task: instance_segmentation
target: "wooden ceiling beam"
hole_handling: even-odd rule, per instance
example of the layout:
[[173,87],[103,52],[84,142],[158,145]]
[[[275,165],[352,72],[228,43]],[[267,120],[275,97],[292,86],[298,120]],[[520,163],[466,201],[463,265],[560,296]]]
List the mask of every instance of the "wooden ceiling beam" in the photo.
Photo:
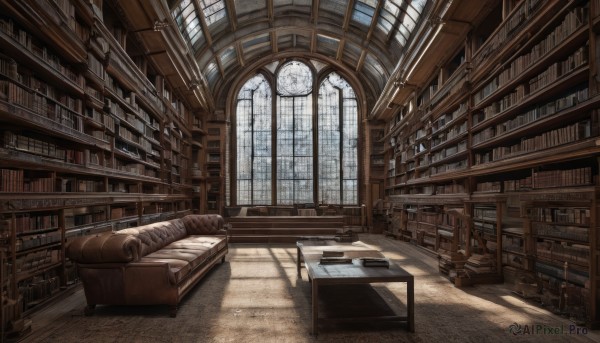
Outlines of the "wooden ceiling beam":
[[209,29],[208,31],[208,26],[200,3],[199,0],[195,0],[194,3],[198,16],[201,26],[202,31],[206,40],[206,42],[208,46],[212,46],[213,45],[213,41]]
[[367,34],[367,40],[370,40],[377,25],[377,20],[378,22],[379,15],[381,8],[383,5],[383,0],[381,0],[377,2],[377,3],[374,14],[372,18],[369,30]]
[[237,17],[234,0],[226,0],[226,4],[227,12],[231,30],[235,32],[237,29]]
[[318,20],[319,12],[320,0],[312,0],[311,15],[311,21],[312,23],[316,23]]
[[345,17],[344,15],[344,20],[342,28],[344,32],[348,31],[353,10],[355,1],[353,0],[349,0],[348,3],[346,10]]
[[339,42],[338,50],[337,51],[336,56],[336,60],[340,61],[340,59],[341,61],[343,56],[343,52],[345,45],[346,39],[344,38],[342,38]]

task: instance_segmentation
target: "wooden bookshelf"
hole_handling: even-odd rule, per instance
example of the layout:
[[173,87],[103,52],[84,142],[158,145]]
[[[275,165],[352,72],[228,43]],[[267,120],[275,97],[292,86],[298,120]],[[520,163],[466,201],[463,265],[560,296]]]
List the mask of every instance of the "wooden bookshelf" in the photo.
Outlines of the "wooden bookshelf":
[[[196,96],[182,92],[179,85],[190,83],[182,74],[164,76],[154,56],[140,55],[145,42],[127,29],[130,25],[112,2],[89,2],[78,0],[43,1],[17,8],[7,4],[0,5],[0,39],[3,49],[0,59],[0,246],[3,252],[1,292],[7,306],[2,326],[4,334],[22,326],[23,316],[79,281],[73,266],[65,257],[65,246],[73,237],[116,230],[170,219],[201,211],[198,199],[198,169],[204,174],[203,112]],[[35,19],[41,16],[50,23],[41,30]],[[176,48],[169,53],[180,53],[183,49]],[[182,66],[193,70],[194,65]]]
[[206,153],[206,181],[207,197],[205,207],[205,212],[223,214],[225,202],[225,148],[227,122],[216,116],[215,116],[207,122]]
[[478,282],[504,282],[522,296],[539,300],[557,313],[569,315],[579,324],[600,327],[600,277],[598,270],[600,247],[597,235],[598,217],[597,194],[600,150],[597,143],[599,131],[598,104],[600,98],[598,81],[592,75],[599,66],[596,45],[600,10],[597,1],[531,1],[516,2],[500,1],[462,40],[456,40],[455,53],[436,65],[424,60],[406,67],[430,71],[427,81],[414,82],[392,101],[398,105],[397,113],[385,119],[385,140],[392,139],[397,143],[386,156],[385,201],[391,207],[391,237],[408,240],[438,254],[441,272],[448,274],[457,285]]

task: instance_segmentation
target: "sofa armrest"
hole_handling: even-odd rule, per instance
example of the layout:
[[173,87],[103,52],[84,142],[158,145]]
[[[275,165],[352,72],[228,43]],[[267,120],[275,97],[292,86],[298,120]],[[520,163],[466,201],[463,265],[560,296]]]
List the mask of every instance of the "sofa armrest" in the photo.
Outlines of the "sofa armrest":
[[206,214],[204,215],[188,215],[182,218],[184,224],[188,235],[219,235],[226,234],[226,232],[222,232],[224,228],[224,221],[223,217],[217,214]]
[[67,257],[76,262],[89,264],[98,263],[119,263],[137,261],[140,257],[139,253],[141,249],[141,242],[137,237],[127,234],[108,233],[79,237],[68,244],[66,251]]

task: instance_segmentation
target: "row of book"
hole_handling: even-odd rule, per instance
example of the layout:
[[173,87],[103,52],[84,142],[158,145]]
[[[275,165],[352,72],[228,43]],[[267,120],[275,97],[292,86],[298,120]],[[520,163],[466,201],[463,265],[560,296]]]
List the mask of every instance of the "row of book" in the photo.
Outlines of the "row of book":
[[136,216],[138,215],[137,208],[134,204],[133,206],[125,207],[111,207],[110,212],[110,218],[111,220],[124,218],[125,217],[131,217]]
[[[84,87],[84,78],[79,74],[74,71],[74,69],[64,62],[56,55],[49,51],[49,49],[38,42],[27,32],[19,27],[10,19],[0,19],[0,30],[41,59],[60,74],[65,76],[80,87]],[[103,64],[92,54],[88,54],[88,65],[93,72],[101,78],[106,75]],[[70,21],[75,25],[70,25],[78,34],[81,37],[90,36],[88,31],[84,26],[79,25],[72,17]],[[123,90],[116,86],[116,82],[111,77],[106,77],[106,83],[108,87],[112,89],[123,99]],[[13,68],[12,63],[6,68],[2,67],[4,63],[0,63],[0,74],[11,75]],[[156,105],[165,106],[151,91],[145,94]],[[122,71],[129,72],[128,66],[123,66]],[[81,108],[73,110],[81,114]],[[183,111],[179,110],[175,112],[179,114]],[[175,108],[182,107],[178,104]],[[160,112],[164,111],[163,107]],[[36,90],[36,87],[31,88]]]
[[451,183],[453,184],[436,185],[435,188],[435,194],[448,194],[465,193],[465,189],[464,184],[460,183]]
[[[531,109],[524,113],[519,115],[512,119],[496,125],[494,130],[489,128],[473,135],[473,145],[478,144],[502,134],[526,125],[540,119],[557,113],[564,109],[569,108],[587,100],[589,96],[588,87],[574,90],[559,98],[548,102],[544,104]],[[484,118],[479,114],[474,114],[473,119],[475,125],[490,118]]]
[[45,249],[43,250],[39,250],[21,254],[23,255],[18,255],[15,261],[16,272],[20,274],[28,273],[47,268],[49,266],[58,263],[60,260],[60,249]]
[[526,139],[522,139],[519,143],[509,146],[499,146],[487,152],[475,154],[475,164],[486,163],[516,156],[530,152],[542,150],[561,145],[581,140],[591,136],[591,121],[587,120],[578,123],[544,133],[534,137]]
[[483,219],[490,219],[495,220],[496,218],[496,214],[497,212],[495,207],[475,207],[473,211],[473,218],[476,219],[478,218]]
[[563,242],[558,242],[545,240],[536,243],[536,255],[543,258],[560,263],[573,263],[580,266],[586,267],[589,265],[590,255],[590,248],[588,245],[576,244],[569,245]]
[[434,175],[446,172],[461,170],[466,169],[468,166],[468,161],[467,159],[463,159],[458,161],[446,164],[444,164],[430,168],[430,171],[431,175]]
[[51,142],[30,137],[20,134],[16,134],[10,131],[5,131],[3,135],[4,147],[6,148],[24,151],[30,153],[36,154],[68,163],[84,165],[84,153],[81,151],[70,149],[65,149]]
[[65,229],[70,229],[78,226],[87,225],[95,223],[103,222],[107,220],[106,212],[103,210],[99,212],[86,213],[82,214],[70,215],[65,215]]
[[54,213],[50,214],[43,214],[27,213],[16,215],[14,219],[15,230],[17,234],[24,234],[39,231],[57,229],[59,226],[59,218],[58,214]]
[[584,227],[580,226],[571,226],[563,224],[556,225],[556,224],[544,222],[533,222],[532,227],[535,234],[540,237],[547,237],[568,240],[580,242],[585,243],[589,242],[589,228]]
[[[537,44],[528,52],[518,57],[512,61],[510,67],[500,74],[500,84],[504,84],[518,77],[527,69],[541,59],[548,53],[561,43],[570,37],[574,32],[587,23],[588,13],[588,7],[578,7],[571,10],[565,17],[561,24],[560,24],[541,41]],[[583,51],[584,56],[580,56],[587,60],[587,51]],[[577,50],[587,50],[584,46]]]
[[592,184],[593,180],[591,167],[583,167],[585,168],[580,168],[564,170],[557,170],[534,172],[533,175],[534,187],[537,188],[565,187],[572,186],[580,186]]
[[524,241],[522,237],[520,237],[509,235],[502,235],[502,247],[503,251],[505,251],[514,252],[523,254],[525,253],[524,248]]
[[432,124],[432,133],[434,133],[445,128],[455,119],[461,116],[466,113],[467,109],[467,103],[465,102],[460,104],[458,108],[451,113],[443,114],[435,120]]
[[467,142],[468,141],[464,140],[454,145],[453,145],[447,148],[441,150],[431,155],[431,162],[433,163],[438,162],[444,159],[445,158],[450,157],[456,154],[467,150]]
[[563,208],[546,207],[542,208],[533,208],[529,209],[529,217],[534,221],[553,223],[572,224],[578,224],[587,226],[591,223],[590,216],[591,212],[589,208],[573,208],[569,207]]
[[[106,76],[106,73],[104,65],[93,53],[88,53],[88,67],[94,74],[100,78],[100,79],[105,80]],[[100,99],[102,98],[98,98],[96,99]]]
[[490,182],[483,182],[477,183],[476,187],[476,191],[479,192],[499,192],[501,191],[502,183],[501,181],[494,181]]
[[22,29],[10,19],[4,19],[0,18],[0,31],[11,38],[12,40],[28,50],[43,61],[51,68],[55,70],[58,74],[63,75],[76,84],[81,87],[83,86],[83,78],[74,71],[68,64],[61,60],[61,58],[52,52],[45,46],[26,31]]
[[[540,261],[536,261],[535,266],[535,270],[537,274],[542,274],[578,285],[584,287],[588,282],[589,278],[589,274],[585,272],[580,271],[576,269],[565,267],[561,265],[560,267],[552,264]],[[543,278],[543,275],[539,275],[539,276]]]
[[529,94],[533,93],[545,87],[550,84],[555,82],[561,77],[563,77],[572,71],[588,63],[588,50],[586,46],[582,46],[565,60],[550,65],[546,70],[535,77],[529,80]]
[[115,119],[110,115],[104,113],[93,108],[88,108],[87,111],[87,116],[92,119],[97,123],[102,125],[111,132],[115,132]]
[[55,243],[59,243],[62,239],[62,235],[61,231],[57,231],[39,234],[31,235],[21,236],[15,241],[16,251],[18,252],[39,247]]
[[[508,192],[527,191],[533,189],[537,189],[557,187],[582,186],[591,185],[593,178],[591,168],[587,167],[568,170],[559,170],[536,172],[531,176],[520,179],[492,182],[478,183],[476,187],[476,191],[481,192],[498,192],[502,191],[500,184],[502,183],[504,192]],[[442,172],[466,168],[466,160],[439,166],[430,169],[432,175]],[[415,175],[403,175],[395,181],[402,183],[419,176]],[[407,194],[399,190],[396,194]],[[482,156],[477,160],[482,164]],[[426,193],[409,193],[412,194],[424,194]],[[436,194],[446,194],[444,193],[438,193],[436,188]],[[454,167],[458,169],[446,169]],[[429,191],[427,194],[433,194]]]
[[48,298],[60,290],[61,285],[60,281],[60,277],[53,272],[52,273],[48,272],[48,275],[40,276],[36,276],[19,284],[19,294],[21,294],[23,301],[24,311],[37,305],[43,300]]
[[431,144],[432,148],[454,138],[459,136],[467,131],[467,123],[465,120],[462,124],[453,126],[449,131],[443,132],[436,136],[432,137],[432,142]]
[[494,35],[487,39],[484,47],[480,50],[474,58],[472,63],[474,67],[478,67],[488,59],[493,57],[501,48],[505,46],[506,42],[512,38],[518,30],[517,29],[525,24],[535,16],[543,1],[539,0],[527,0],[519,3],[516,9],[514,9],[509,18],[503,22]]
[[10,80],[0,80],[0,92],[7,94],[7,100],[11,103],[19,106],[40,116],[48,118],[68,128],[83,132],[83,124],[81,118],[77,113],[52,99],[44,96],[37,92],[21,86]]

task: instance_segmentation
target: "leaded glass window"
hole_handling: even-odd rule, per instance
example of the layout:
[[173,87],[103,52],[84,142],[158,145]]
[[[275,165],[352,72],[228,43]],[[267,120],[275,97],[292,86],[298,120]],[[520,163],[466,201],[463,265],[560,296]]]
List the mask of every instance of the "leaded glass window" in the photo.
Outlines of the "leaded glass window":
[[195,8],[191,0],[182,0],[173,11],[172,15],[180,30],[183,36],[192,47],[193,51],[197,51],[204,42],[204,37],[202,33],[200,22]]
[[319,203],[332,204],[356,204],[358,200],[357,167],[358,169],[357,146],[358,135],[357,126],[357,101],[353,90],[349,84],[336,73],[332,73],[320,84],[318,100],[318,152],[319,162],[318,175]]
[[222,19],[226,19],[226,9],[225,4],[223,0],[201,0],[202,9],[206,18],[206,22],[209,27],[216,23]]
[[259,74],[248,81],[239,92],[237,106],[237,196],[239,204],[270,205],[271,201],[272,178],[271,167],[272,163],[271,136],[272,101],[271,88],[264,76]]
[[288,204],[313,202],[313,180],[312,107],[312,72],[307,65],[297,61],[292,61],[282,66],[277,77],[278,100],[277,121],[277,203],[282,205]]
[[[307,65],[298,61],[290,61],[281,66],[276,76],[276,84],[271,85],[261,73],[247,81],[238,94],[236,119],[237,141],[237,205],[291,205],[301,203],[320,203],[350,205],[358,205],[358,107],[355,93],[351,86],[337,73],[330,73],[321,83],[317,94],[313,90],[313,70]],[[271,94],[276,90],[277,95],[274,103]]]

